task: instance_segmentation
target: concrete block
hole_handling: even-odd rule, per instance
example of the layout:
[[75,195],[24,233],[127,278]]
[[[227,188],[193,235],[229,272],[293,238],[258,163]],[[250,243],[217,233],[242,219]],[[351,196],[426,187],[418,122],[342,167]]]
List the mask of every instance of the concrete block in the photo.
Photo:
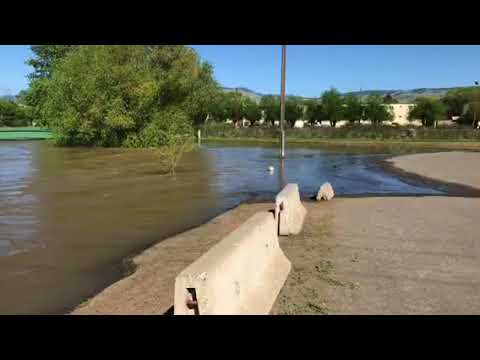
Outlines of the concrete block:
[[324,183],[320,188],[317,194],[316,199],[318,201],[324,200],[328,201],[332,200],[335,195],[333,188],[331,184],[327,182],[328,183]]
[[282,251],[278,243],[277,224],[272,213],[268,212],[256,214],[239,227],[178,275],[175,282],[174,315],[268,315],[291,269],[291,264]]
[[300,197],[299,189],[297,184],[289,184],[276,196],[275,203],[275,217],[278,222],[278,231],[279,235],[288,235],[297,234],[301,232],[305,218],[307,213],[306,209],[301,202]]

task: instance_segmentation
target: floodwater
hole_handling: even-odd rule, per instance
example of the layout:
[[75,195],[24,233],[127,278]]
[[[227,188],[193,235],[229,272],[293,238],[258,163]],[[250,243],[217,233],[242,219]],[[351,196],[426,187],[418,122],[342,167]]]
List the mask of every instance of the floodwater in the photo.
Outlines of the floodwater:
[[[270,145],[228,145],[214,144],[204,145],[200,151],[187,155],[174,176],[160,174],[155,156],[145,150],[55,148],[44,142],[0,142],[0,314],[58,314],[65,313],[120,278],[125,274],[124,260],[165,238],[205,222],[222,212],[244,201],[271,199],[288,182],[298,182],[304,197],[312,195],[324,181],[331,181],[338,196],[379,195],[439,195],[438,190],[402,180],[385,172],[377,162],[387,156],[414,151],[403,147],[375,147],[366,152],[364,148],[289,146],[287,160],[278,160],[278,149]],[[275,167],[273,174],[267,170],[270,165]]]

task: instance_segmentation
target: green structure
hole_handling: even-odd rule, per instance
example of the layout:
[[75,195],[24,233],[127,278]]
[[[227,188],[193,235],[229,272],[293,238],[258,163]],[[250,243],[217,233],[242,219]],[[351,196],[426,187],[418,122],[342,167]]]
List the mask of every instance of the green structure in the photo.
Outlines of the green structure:
[[14,140],[45,140],[51,138],[52,134],[51,130],[47,129],[38,128],[32,127],[15,127],[17,128],[0,127],[0,141],[3,140],[13,141]]

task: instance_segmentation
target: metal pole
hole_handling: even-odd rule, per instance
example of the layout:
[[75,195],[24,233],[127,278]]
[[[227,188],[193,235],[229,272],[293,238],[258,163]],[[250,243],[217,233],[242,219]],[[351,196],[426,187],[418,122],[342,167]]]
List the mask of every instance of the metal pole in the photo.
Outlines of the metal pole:
[[285,133],[284,129],[285,113],[285,93],[286,71],[286,45],[282,45],[282,63],[281,94],[281,117],[280,121],[281,131],[281,156],[280,154],[281,159],[285,159]]
[[478,87],[478,83],[479,82],[475,81],[475,85],[474,89],[473,96],[472,108],[474,117],[473,123],[473,127],[475,130],[476,120],[476,113],[478,106],[478,96],[477,91]]

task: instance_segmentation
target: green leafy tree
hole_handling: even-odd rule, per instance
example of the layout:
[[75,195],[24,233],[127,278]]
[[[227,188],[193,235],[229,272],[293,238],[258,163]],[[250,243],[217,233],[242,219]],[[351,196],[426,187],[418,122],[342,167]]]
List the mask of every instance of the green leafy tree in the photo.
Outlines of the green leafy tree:
[[270,122],[273,126],[275,121],[280,119],[280,100],[279,98],[274,96],[269,95],[267,96],[263,96],[261,99],[260,104],[260,108],[264,113],[265,120],[266,122]]
[[31,121],[24,107],[20,105],[13,101],[0,99],[0,126],[6,126],[10,127],[25,126],[30,125]]
[[357,121],[359,122],[363,119],[364,115],[364,107],[360,99],[357,97],[353,95],[348,95],[345,99],[345,103],[346,107],[344,111],[344,116],[346,120],[353,124]]
[[386,121],[391,121],[393,118],[393,114],[389,110],[386,105],[384,105],[383,99],[377,95],[372,95],[367,98],[365,105],[365,118],[371,121],[375,125],[380,124]]
[[130,134],[124,142],[124,146],[134,148],[150,148],[154,149],[162,168],[168,173],[175,174],[175,169],[185,153],[195,148],[192,135],[193,130],[191,122],[186,113],[179,110],[168,110],[156,113],[154,117],[150,123],[138,133]]
[[442,102],[445,104],[447,117],[450,118],[454,116],[459,116],[463,115],[465,105],[468,104],[469,100],[468,94],[462,91],[454,90],[456,91],[450,91],[443,97]]
[[310,124],[314,126],[315,122],[323,120],[324,116],[322,106],[320,102],[316,100],[308,100],[303,103],[306,107],[305,114],[305,118]]
[[47,78],[51,76],[52,71],[55,64],[62,59],[71,51],[75,49],[76,45],[35,45],[31,46],[31,50],[34,55],[34,57],[27,60],[27,64],[33,67],[34,71],[28,76],[31,79]]
[[341,95],[336,89],[332,89],[323,93],[321,97],[321,101],[324,113],[327,119],[329,120],[332,127],[335,127],[338,121],[342,120],[344,110],[343,105],[343,100]]
[[480,120],[480,91],[478,88],[474,88],[471,93],[469,97],[469,112],[472,119],[471,125],[472,123],[473,129],[477,127]]
[[[156,137],[158,146],[167,146],[168,142],[163,143],[163,134],[151,135],[159,131],[158,120],[176,122],[180,119],[187,119],[190,126],[171,126],[183,135],[193,136],[191,125],[207,114],[209,105],[206,99],[216,86],[208,66],[201,63],[196,53],[184,46],[159,46],[151,47],[128,45],[110,46],[79,46],[56,64],[50,77],[44,82],[46,99],[41,111],[47,123],[52,126],[56,142],[61,145],[120,146],[151,146],[150,136]],[[171,114],[170,118],[164,114]]]
[[258,104],[253,100],[249,98],[246,98],[244,104],[243,112],[243,116],[248,120],[250,121],[251,126],[255,126],[253,125],[260,120],[262,116],[262,113],[260,108]]
[[230,93],[223,93],[216,98],[214,105],[214,109],[212,113],[215,120],[220,122],[224,122],[228,119],[233,120],[233,95]]
[[303,104],[298,100],[294,98],[287,98],[286,102],[285,103],[285,121],[289,123],[291,127],[294,127],[296,121],[302,118],[303,114]]
[[436,98],[428,97],[417,97],[415,106],[411,110],[409,114],[409,120],[421,120],[422,124],[428,127],[435,126],[438,120],[444,119],[446,112],[446,107],[443,102]]
[[76,49],[77,45],[35,45],[30,47],[34,56],[25,62],[32,67],[33,71],[28,76],[30,84],[28,89],[22,93],[21,100],[22,104],[27,106],[26,110],[29,116],[40,126],[48,126],[44,114],[45,110],[44,106],[47,98],[46,88],[48,81],[54,70],[55,65],[63,59],[72,51]]
[[442,101],[446,107],[446,115],[449,119],[453,116],[460,116],[459,122],[466,125],[473,125],[475,128],[480,116],[480,90],[476,87],[469,87],[449,91],[443,98]]
[[241,122],[243,118],[246,99],[241,93],[237,92],[231,92],[226,95],[225,101],[225,113],[228,119],[232,120],[235,126],[238,127]]

